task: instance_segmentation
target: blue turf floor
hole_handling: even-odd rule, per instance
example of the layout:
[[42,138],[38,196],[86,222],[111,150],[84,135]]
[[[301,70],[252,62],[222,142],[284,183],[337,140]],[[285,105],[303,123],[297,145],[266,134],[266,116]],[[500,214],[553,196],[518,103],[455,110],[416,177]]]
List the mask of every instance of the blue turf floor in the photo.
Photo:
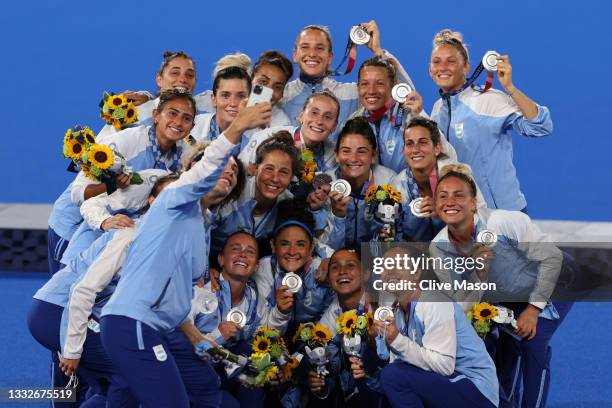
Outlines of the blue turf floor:
[[[553,374],[548,407],[553,408],[572,408],[576,407],[595,408],[612,407],[612,357],[611,353],[612,337],[612,303],[576,303],[553,340]],[[49,353],[31,338],[28,331],[25,317],[32,295],[48,278],[48,274],[0,272],[0,387],[47,386],[49,379]],[[25,407],[25,404],[0,404],[0,408],[17,407]],[[31,404],[27,406],[42,407],[46,404]]]

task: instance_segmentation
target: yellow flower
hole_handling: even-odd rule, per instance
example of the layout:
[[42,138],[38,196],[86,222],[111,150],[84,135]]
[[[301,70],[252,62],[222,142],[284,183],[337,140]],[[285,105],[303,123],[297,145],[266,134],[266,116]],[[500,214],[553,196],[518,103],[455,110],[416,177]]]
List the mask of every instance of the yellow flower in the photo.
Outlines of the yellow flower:
[[480,321],[487,321],[493,319],[497,315],[497,311],[495,307],[487,303],[478,303],[473,306],[472,312],[473,310],[473,318]]
[[299,362],[296,357],[290,356],[289,355],[287,364],[285,364],[282,368],[283,374],[285,378],[285,380],[290,380],[293,374],[293,373],[298,366]]
[[270,380],[274,379],[278,376],[279,372],[278,368],[277,366],[273,366],[269,368],[266,373],[266,380],[270,381]]
[[87,158],[90,165],[98,168],[103,170],[109,168],[113,164],[114,160],[113,153],[109,147],[105,145],[101,145],[93,144],[88,150]]
[[125,120],[127,124],[129,124],[134,123],[137,119],[137,114],[136,109],[133,104],[134,103],[130,102],[125,112]]
[[313,336],[315,340],[325,345],[331,340],[332,336],[331,332],[324,326],[320,324],[316,324],[313,330]]
[[123,105],[127,102],[124,96],[124,94],[121,94],[117,95],[110,95],[106,102],[111,109],[115,109]]
[[368,311],[365,315],[365,316],[367,323],[367,327],[369,328],[373,326],[374,322],[373,313],[370,311]]
[[66,132],[64,138],[64,143],[65,143],[71,138],[72,130],[70,127]]
[[87,177],[93,180],[97,180],[97,177],[93,174],[91,172],[89,167],[85,165],[83,165],[82,164],[81,169],[85,175]]
[[94,134],[92,130],[88,128],[84,128],[86,129],[82,130],[82,134],[86,144],[90,145],[95,144],[95,138]]
[[258,353],[262,354],[270,351],[271,347],[271,343],[269,339],[266,337],[259,335],[258,335],[252,343],[252,346],[254,353]]
[[373,200],[378,189],[378,186],[371,186],[367,191],[367,192],[364,198],[366,202],[370,202]]
[[346,312],[342,315],[341,316],[341,328],[344,334],[351,335],[355,327],[357,319],[357,314],[355,310],[351,310],[351,311]]
[[85,150],[84,146],[75,139],[68,139],[64,147],[64,155],[74,160],[80,160]]

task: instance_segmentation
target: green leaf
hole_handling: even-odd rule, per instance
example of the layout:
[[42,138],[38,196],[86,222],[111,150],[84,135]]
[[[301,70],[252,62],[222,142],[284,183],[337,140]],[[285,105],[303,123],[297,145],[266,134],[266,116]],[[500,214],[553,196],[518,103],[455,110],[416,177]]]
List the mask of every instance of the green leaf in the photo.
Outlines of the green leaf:
[[143,183],[143,180],[140,175],[136,172],[135,172],[131,174],[130,179],[130,184],[134,184],[139,185]]

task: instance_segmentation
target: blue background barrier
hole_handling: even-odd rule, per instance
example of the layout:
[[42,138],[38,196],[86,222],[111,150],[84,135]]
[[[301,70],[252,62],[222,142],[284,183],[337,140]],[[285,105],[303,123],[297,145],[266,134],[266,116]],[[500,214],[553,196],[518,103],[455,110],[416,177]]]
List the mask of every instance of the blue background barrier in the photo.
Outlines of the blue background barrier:
[[[97,106],[103,90],[119,92],[129,88],[155,91],[154,77],[164,50],[184,50],[194,57],[198,70],[197,93],[211,87],[211,72],[215,61],[224,54],[240,50],[255,59],[260,52],[274,48],[289,54],[300,27],[313,22],[330,26],[334,38],[335,66],[341,57],[350,26],[374,18],[380,26],[383,47],[395,54],[407,69],[424,98],[426,111],[430,111],[438,92],[428,75],[428,62],[433,34],[446,26],[464,33],[473,61],[477,60],[491,48],[510,55],[515,85],[535,100],[551,109],[555,128],[553,135],[542,139],[514,137],[514,158],[531,217],[543,219],[589,220],[611,220],[608,204],[612,199],[609,181],[612,171],[608,155],[612,148],[608,120],[612,115],[611,78],[610,71],[612,32],[608,27],[612,4],[604,1],[560,2],[541,1],[509,2],[336,2],[311,0],[307,2],[114,2],[5,2],[0,17],[0,40],[2,91],[2,148],[0,154],[4,182],[0,202],[52,203],[73,177],[65,169],[68,163],[61,155],[61,143],[65,130],[78,122],[98,130],[102,125]],[[370,55],[369,49],[359,48],[358,64]]]

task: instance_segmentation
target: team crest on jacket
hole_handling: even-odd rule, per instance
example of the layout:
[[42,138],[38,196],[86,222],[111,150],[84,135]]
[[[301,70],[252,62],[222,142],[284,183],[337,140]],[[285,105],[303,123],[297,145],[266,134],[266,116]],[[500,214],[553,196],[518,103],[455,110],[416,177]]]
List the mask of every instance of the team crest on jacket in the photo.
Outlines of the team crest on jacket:
[[153,350],[158,361],[162,362],[167,360],[167,354],[165,350],[164,349],[162,344],[160,344],[153,347]]
[[454,126],[455,131],[455,135],[458,139],[462,139],[464,135],[463,130],[464,126],[463,122],[461,123],[456,123]]

